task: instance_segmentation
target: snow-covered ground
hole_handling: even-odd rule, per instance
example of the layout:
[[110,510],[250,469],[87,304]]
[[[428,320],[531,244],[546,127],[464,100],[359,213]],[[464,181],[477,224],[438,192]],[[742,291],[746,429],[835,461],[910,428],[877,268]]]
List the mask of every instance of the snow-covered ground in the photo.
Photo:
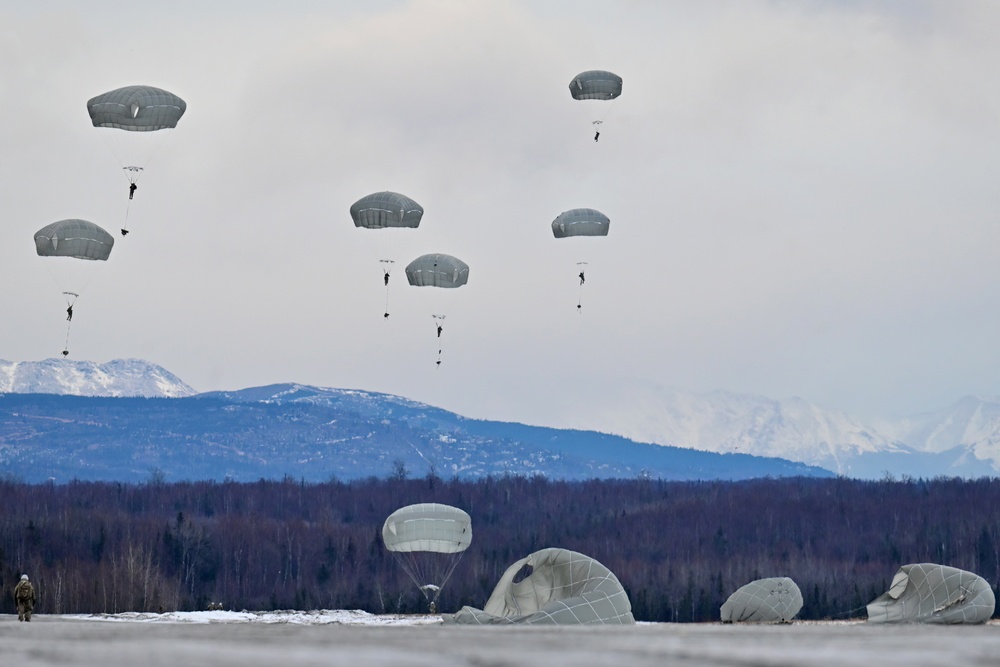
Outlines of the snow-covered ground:
[[339,624],[344,625],[412,625],[441,624],[440,615],[375,615],[359,610],[325,610],[303,611],[284,610],[253,612],[249,611],[220,611],[213,611],[152,613],[132,612],[113,614],[75,615],[63,615],[59,618],[99,621],[153,623],[151,622],[216,624],[223,623],[261,623],[270,624],[279,623],[309,625]]
[[611,666],[615,667],[810,666],[918,667],[927,666],[996,666],[1000,655],[1000,624],[993,622],[981,626],[869,625],[862,621],[800,622],[788,625],[657,624],[644,623],[633,626],[446,626],[433,616],[380,616],[358,611],[272,612],[192,612],[160,614],[76,615],[39,615],[30,623],[19,623],[14,616],[0,615],[0,653],[4,665],[135,667],[214,665],[264,666],[315,665],[498,667]]

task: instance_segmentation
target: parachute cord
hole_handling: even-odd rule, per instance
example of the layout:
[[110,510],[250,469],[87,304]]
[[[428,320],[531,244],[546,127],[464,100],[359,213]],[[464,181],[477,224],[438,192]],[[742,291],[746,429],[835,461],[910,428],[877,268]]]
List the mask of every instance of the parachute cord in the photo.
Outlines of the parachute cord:
[[63,292],[67,305],[67,325],[66,334],[63,352],[62,353],[64,357],[68,356],[70,335],[71,331],[73,308],[78,295],[71,292]]
[[438,357],[435,365],[440,369],[441,362],[442,348],[440,340],[443,332],[443,322],[446,316],[435,314],[431,316],[434,318],[438,342]]
[[394,261],[389,259],[380,259],[379,261],[383,266],[383,278],[386,292],[385,295],[385,307],[383,316],[384,320],[388,320],[389,316],[389,310],[388,306],[389,302],[389,286],[391,271]]
[[63,352],[63,357],[68,356],[69,349],[69,345],[70,333],[72,322],[70,319],[67,323],[66,337],[65,340]]
[[825,617],[825,618],[821,620],[835,620],[839,618],[854,618],[854,614],[859,611],[867,609],[867,604],[859,607]]
[[578,301],[577,308],[577,312],[580,313],[582,312],[582,299],[583,283],[581,282],[579,289]]

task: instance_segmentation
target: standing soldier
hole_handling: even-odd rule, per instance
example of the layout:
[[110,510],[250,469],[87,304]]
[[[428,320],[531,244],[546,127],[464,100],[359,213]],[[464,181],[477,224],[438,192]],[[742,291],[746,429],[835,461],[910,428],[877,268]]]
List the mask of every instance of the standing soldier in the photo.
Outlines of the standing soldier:
[[30,622],[36,595],[32,585],[29,580],[28,576],[24,573],[16,586],[14,592],[15,601],[17,606],[18,616],[19,621],[25,621]]

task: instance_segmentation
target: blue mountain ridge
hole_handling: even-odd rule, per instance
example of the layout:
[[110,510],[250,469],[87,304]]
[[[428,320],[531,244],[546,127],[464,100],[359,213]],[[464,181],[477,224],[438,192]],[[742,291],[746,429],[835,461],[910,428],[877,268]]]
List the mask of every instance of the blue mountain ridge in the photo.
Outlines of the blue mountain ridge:
[[374,392],[283,384],[225,392],[210,392],[182,398],[121,398],[34,394],[0,394],[0,474],[30,482],[84,480],[141,482],[153,479],[250,481],[288,476],[310,482],[389,476],[405,469],[408,475],[473,478],[489,475],[541,475],[553,480],[573,480],[648,477],[672,480],[743,479],[766,476],[833,477],[831,471],[785,460],[738,454],[720,454],[637,442],[608,434],[472,419],[408,399]]

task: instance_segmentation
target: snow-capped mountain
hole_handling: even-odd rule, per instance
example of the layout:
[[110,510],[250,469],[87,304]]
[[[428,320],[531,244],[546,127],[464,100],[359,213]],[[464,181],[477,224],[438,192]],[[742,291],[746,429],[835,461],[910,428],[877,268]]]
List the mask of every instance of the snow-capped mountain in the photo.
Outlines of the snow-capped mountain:
[[878,428],[890,437],[900,440],[921,451],[939,453],[959,448],[978,459],[988,459],[1000,464],[1000,397],[966,396],[947,408],[902,419],[879,423]]
[[[994,475],[1000,468],[1000,402],[987,403],[980,399],[965,399],[946,411],[899,422],[883,422],[877,427],[840,412],[827,410],[799,398],[781,400],[722,391],[697,394],[648,385],[632,385],[609,392],[598,402],[587,402],[587,409],[572,416],[576,427],[621,435],[633,440],[722,453],[735,452],[774,457],[820,466],[840,474],[867,478],[880,477],[886,473],[924,477]],[[559,424],[564,427],[570,415],[563,409]]]
[[120,359],[101,364],[93,362],[51,358],[42,361],[32,362],[11,362],[0,359],[0,393],[32,393],[89,396],[126,397],[165,397],[172,398],[190,396],[198,392],[158,365],[136,359]]
[[[779,458],[858,478],[878,478],[887,474],[920,477],[951,476],[995,476],[1000,470],[1000,398],[966,397],[946,409],[899,420],[885,420],[869,424],[844,413],[824,409],[800,398],[778,399],[721,391],[696,394],[647,384],[618,386],[599,397],[562,395],[562,401],[552,400],[544,426],[609,434],[640,443],[651,443],[707,452]],[[192,388],[158,365],[133,358],[102,363],[49,359],[44,361],[15,363],[0,360],[0,393],[28,393],[118,397],[188,397],[197,394]],[[287,384],[197,395],[201,397],[248,403],[313,405],[323,408],[341,408],[369,419],[399,421],[414,427],[436,429],[465,428],[470,420],[437,408],[401,397],[360,390],[324,388],[295,384]]]

